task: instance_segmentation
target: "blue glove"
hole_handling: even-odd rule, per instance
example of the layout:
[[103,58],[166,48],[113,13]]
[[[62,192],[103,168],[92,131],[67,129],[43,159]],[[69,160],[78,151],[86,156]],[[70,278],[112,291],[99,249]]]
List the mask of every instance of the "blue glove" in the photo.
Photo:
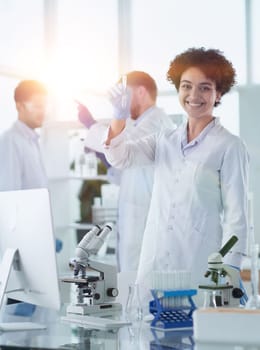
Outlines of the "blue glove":
[[28,317],[32,316],[36,309],[36,305],[30,304],[31,303],[22,302],[21,303],[17,303],[16,307],[15,305],[14,315],[19,316],[24,316]]
[[90,112],[86,106],[78,102],[77,101],[78,105],[78,118],[81,123],[87,128],[89,129],[92,125],[96,123],[96,120],[95,120]]
[[113,114],[114,118],[118,120],[122,120],[127,119],[130,115],[131,94],[131,91],[128,87],[124,88],[121,82],[110,89],[108,93],[109,99],[111,103],[114,108],[114,112]]
[[243,292],[244,294],[242,298],[240,298],[240,304],[242,305],[246,305],[247,301],[248,301],[248,297],[242,281],[240,278],[239,285],[240,283],[240,288]]
[[59,239],[55,239],[55,248],[56,252],[60,252],[62,250],[63,244],[61,240]]

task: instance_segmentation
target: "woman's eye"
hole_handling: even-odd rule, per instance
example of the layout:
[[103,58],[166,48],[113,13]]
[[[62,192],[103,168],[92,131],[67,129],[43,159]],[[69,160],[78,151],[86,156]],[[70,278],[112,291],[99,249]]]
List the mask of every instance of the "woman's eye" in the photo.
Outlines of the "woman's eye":
[[186,84],[181,85],[181,88],[184,89],[189,89],[190,87],[190,85]]
[[211,90],[212,89],[208,86],[203,86],[199,89],[203,92],[206,92]]

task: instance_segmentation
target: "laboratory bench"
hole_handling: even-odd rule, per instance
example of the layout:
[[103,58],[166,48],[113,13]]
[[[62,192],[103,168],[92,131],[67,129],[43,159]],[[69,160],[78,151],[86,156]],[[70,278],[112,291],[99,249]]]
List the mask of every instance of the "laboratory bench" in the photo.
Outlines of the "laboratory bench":
[[[181,330],[167,331],[157,330],[151,329],[150,324],[144,321],[133,326],[126,326],[109,330],[102,330],[91,328],[87,325],[81,326],[61,320],[65,309],[63,306],[61,313],[37,307],[35,314],[32,316],[31,321],[45,324],[47,328],[43,330],[38,330],[7,332],[0,333],[0,350],[23,349],[33,350],[40,349],[57,349],[64,350],[68,349],[87,350],[172,350],[182,349],[205,350],[260,350],[260,344],[252,345],[241,344],[207,343],[194,342],[193,331],[189,328]],[[12,322],[17,321],[17,317],[9,315],[8,317],[4,317],[4,321]],[[28,318],[20,318],[19,321],[28,321]]]

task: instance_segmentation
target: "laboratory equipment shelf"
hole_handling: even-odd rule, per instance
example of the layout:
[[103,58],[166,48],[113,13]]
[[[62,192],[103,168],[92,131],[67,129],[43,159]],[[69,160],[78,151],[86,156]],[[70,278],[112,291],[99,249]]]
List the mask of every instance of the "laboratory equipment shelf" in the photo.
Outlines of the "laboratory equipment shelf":
[[[45,122],[41,131],[41,149],[45,166],[49,181],[49,189],[51,196],[52,209],[54,221],[53,223],[56,237],[63,241],[63,249],[57,255],[57,260],[60,271],[66,271],[68,267],[68,262],[71,256],[74,256],[75,244],[78,238],[79,238],[93,227],[90,221],[81,223],[81,212],[79,194],[84,182],[94,183],[97,188],[104,183],[110,183],[106,174],[99,174],[93,169],[89,173],[86,168],[83,169],[75,167],[75,162],[82,150],[82,144],[81,140],[86,137],[86,128],[77,120],[64,121],[60,120],[51,120]],[[70,288],[64,287],[62,291],[63,294],[62,299],[67,301],[70,297]]]
[[79,180],[83,181],[87,180],[88,181],[93,180],[108,181],[108,179],[107,175],[103,175],[89,176],[81,176],[73,175],[69,175],[67,176],[61,176],[51,177],[50,180],[53,181],[60,181],[75,180]]
[[[151,290],[154,299],[150,303],[150,312],[155,316],[151,323],[151,327],[162,329],[190,328],[193,327],[193,323],[192,314],[196,307],[191,297],[197,294],[197,292],[195,289],[181,290],[162,290],[155,289]],[[167,307],[163,306],[163,301],[167,301],[167,298],[171,302],[173,306],[169,306]],[[180,301],[184,303],[180,306]],[[179,305],[174,307],[174,304]]]
[[75,180],[93,180],[108,181],[108,177],[105,175],[88,176],[79,176],[73,175],[68,177],[70,178],[68,179]]

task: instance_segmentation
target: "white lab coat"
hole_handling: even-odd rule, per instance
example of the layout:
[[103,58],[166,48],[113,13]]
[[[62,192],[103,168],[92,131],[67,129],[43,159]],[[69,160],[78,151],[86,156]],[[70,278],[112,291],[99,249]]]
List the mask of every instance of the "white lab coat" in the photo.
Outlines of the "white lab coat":
[[19,120],[17,120],[12,127],[0,135],[0,162],[1,166],[0,181],[0,191],[42,188],[47,187],[48,183],[46,173],[43,164],[38,141],[39,136],[35,131]]
[[149,290],[151,286],[151,274],[153,270],[191,270],[193,288],[197,288],[199,283],[206,283],[203,277],[207,267],[207,259],[209,254],[216,251],[234,234],[238,236],[239,240],[228,255],[226,262],[238,266],[237,253],[246,253],[247,233],[248,154],[245,146],[241,140],[227,131],[216,117],[201,133],[198,137],[189,144],[181,147],[186,137],[186,124],[181,126],[176,131],[168,130],[157,135],[149,136],[134,143],[128,144],[124,131],[111,141],[110,145],[106,147],[105,153],[109,162],[122,168],[133,166],[155,164],[154,183],[150,209],[144,236],[137,278],[137,282],[142,286],[142,298],[152,299]]
[[[121,173],[118,208],[118,249],[119,267],[120,271],[136,271],[138,266],[143,236],[151,198],[153,183],[153,164],[145,165],[141,164],[137,167],[126,169]],[[125,130],[127,139],[134,143],[142,137],[156,133],[165,128],[175,128],[173,121],[159,107],[151,107],[142,114],[136,121],[128,119]],[[95,123],[88,133],[86,139],[86,146],[94,148],[93,137],[93,133],[90,137],[90,131],[104,130],[103,126],[99,126]]]

